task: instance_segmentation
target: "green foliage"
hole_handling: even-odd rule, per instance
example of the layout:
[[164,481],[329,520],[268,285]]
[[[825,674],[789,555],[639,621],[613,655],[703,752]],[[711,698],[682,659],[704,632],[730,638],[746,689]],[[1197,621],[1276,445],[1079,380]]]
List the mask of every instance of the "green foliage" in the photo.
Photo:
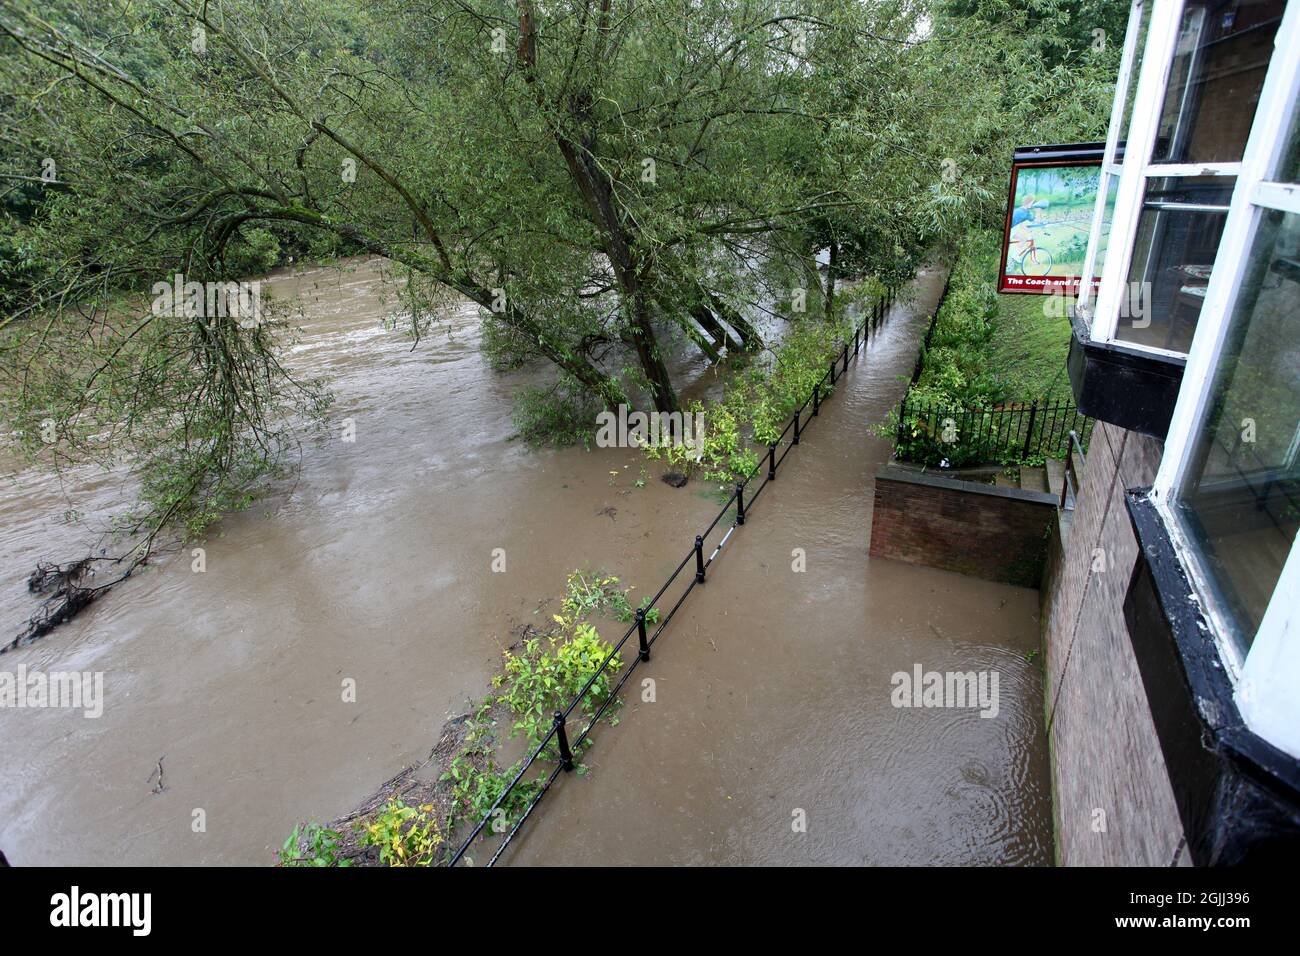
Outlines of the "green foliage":
[[1130,5],[1126,0],[942,0],[939,8],[941,13],[951,17],[971,20],[970,29],[1011,28],[1019,34],[1019,45],[1033,53],[1046,69],[1075,64],[1098,45],[1098,30],[1106,46],[1117,48],[1122,44]]
[[922,373],[908,400],[939,403],[961,408],[981,407],[1004,399],[1003,387],[989,367],[988,352],[998,314],[998,298],[995,285],[1000,237],[990,232],[971,234],[959,251],[948,281],[948,293],[935,319],[928,347],[922,353]]
[[566,708],[593,676],[600,672],[576,711],[589,717],[605,702],[615,675],[624,663],[616,654],[602,672],[601,666],[612,651],[612,645],[601,638],[593,626],[582,621],[556,615],[552,618],[559,627],[558,633],[525,641],[519,652],[505,651],[505,671],[494,682],[499,689],[498,700],[507,706],[514,718],[511,735],[522,735],[533,748],[551,731],[553,713]]
[[381,861],[392,867],[435,865],[438,848],[445,842],[442,831],[437,821],[430,815],[434,808],[430,804],[412,808],[399,800],[391,800],[370,819],[358,825],[360,830],[359,845],[367,847],[377,847]]
[[[835,322],[808,318],[798,323],[772,351],[768,361],[751,367],[730,380],[721,399],[706,403],[697,399],[689,408],[697,421],[703,422],[703,447],[696,463],[696,450],[682,445],[674,447],[643,447],[647,457],[682,467],[688,474],[697,467],[707,480],[728,483],[744,480],[754,471],[764,452],[751,446],[752,441],[764,446],[776,441],[792,419],[794,411],[810,399],[814,386],[827,375],[831,361],[840,355],[843,343],[852,339],[854,320],[845,317]],[[828,380],[821,385],[821,398],[825,398],[833,389]]]
[[352,865],[351,861],[340,856],[341,836],[338,832],[313,822],[296,825],[277,853],[279,865],[289,867],[348,867]]
[[[539,746],[552,730],[554,712],[563,711],[595,676],[591,687],[574,713],[590,721],[609,698],[615,677],[625,664],[618,655],[610,656],[613,649],[583,617],[593,614],[631,614],[628,591],[618,587],[618,577],[574,570],[568,577],[563,615],[553,615],[554,631],[525,640],[519,648],[504,650],[504,670],[493,679],[494,694],[474,716],[464,742],[441,779],[453,787],[448,833],[462,823],[477,824],[492,808],[521,769],[522,760],[503,770],[496,763],[497,743],[493,735],[491,712],[502,707],[511,719],[510,737],[523,737],[530,750]],[[513,826],[541,790],[540,776],[521,780],[497,808],[488,832],[501,833]],[[542,761],[558,761],[558,748],[553,741],[539,756]],[[656,620],[658,612],[653,610],[647,619]],[[607,713],[611,725],[617,721]]]
[[[498,769],[492,761],[490,751],[481,748],[473,754],[467,752],[456,755],[442,779],[452,783],[452,819],[448,829],[460,820],[475,824],[489,812],[518,772],[522,762],[518,762],[506,769]],[[541,782],[536,780],[521,780],[498,808],[498,815],[493,828],[495,832],[514,824],[540,790]]]
[[648,625],[657,625],[661,617],[660,612],[657,608],[650,607],[650,596],[645,596],[635,610],[631,606],[624,593],[621,604],[617,611],[617,617],[620,622],[628,623],[634,620],[638,609],[645,612],[645,620]]
[[[29,450],[51,466],[107,461],[132,465],[144,496],[117,527],[149,536],[168,523],[195,535],[226,510],[246,505],[296,448],[302,420],[324,404],[324,383],[298,383],[280,363],[293,337],[284,329],[249,330],[146,313],[139,302],[153,283],[179,272],[195,282],[240,279],[304,249],[317,256],[360,251],[384,257],[401,273],[399,313],[416,339],[447,300],[477,304],[486,320],[485,347],[498,368],[547,361],[566,376],[552,392],[524,394],[517,427],[527,441],[583,441],[595,416],[637,389],[661,409],[678,405],[661,340],[666,331],[684,335],[711,360],[764,347],[750,321],[783,290],[807,287],[810,311],[768,368],[768,379],[709,406],[707,452],[698,467],[671,448],[664,457],[720,481],[746,475],[758,459],[747,443],[772,438],[824,359],[816,321],[844,312],[842,278],[865,271],[897,283],[929,246],[998,220],[1012,145],[1094,139],[1104,127],[1118,48],[1116,5],[1098,0],[962,0],[938,6],[906,0],[816,0],[795,12],[776,0],[697,0],[684,15],[659,3],[629,4],[597,29],[585,4],[360,3],[355,0],[226,0],[216,5],[150,0],[9,0],[0,11],[0,171],[11,184],[0,205],[0,415],[29,438],[50,418],[59,441]],[[945,361],[947,389],[981,389],[957,356]],[[513,54],[503,56],[486,35],[484,16],[502,18]],[[812,260],[830,247],[837,256],[825,286]],[[1084,42],[1094,26],[1111,32],[1104,50]],[[52,182],[41,178],[45,158],[58,170]]]
[[[1061,299],[1044,296],[1008,296],[995,293],[1001,246],[1000,233],[973,233],[961,247],[950,276],[948,294],[936,318],[930,345],[922,354],[922,371],[917,383],[907,392],[908,420],[900,430],[896,411],[878,432],[894,440],[896,457],[904,461],[957,468],[984,463],[988,435],[1011,434],[1007,418],[978,411],[1010,403],[1070,399],[1065,368],[1070,332]],[[1007,465],[1042,463],[1021,457],[1022,436],[990,451],[994,459]],[[944,439],[945,428],[957,436],[955,441]]]
[[[565,598],[562,603],[562,611],[571,618],[582,618],[595,614],[611,615],[621,622],[629,622],[634,619],[635,613],[629,601],[630,588],[619,588],[619,577],[591,571],[576,570],[568,575]],[[653,624],[659,620],[659,610],[648,607],[648,596],[639,606],[647,611],[646,622]]]
[[571,376],[561,376],[560,380],[552,387],[525,387],[517,393],[513,417],[516,433],[532,446],[551,444],[563,446],[580,443],[589,448],[596,425],[597,415],[601,408],[600,403]]

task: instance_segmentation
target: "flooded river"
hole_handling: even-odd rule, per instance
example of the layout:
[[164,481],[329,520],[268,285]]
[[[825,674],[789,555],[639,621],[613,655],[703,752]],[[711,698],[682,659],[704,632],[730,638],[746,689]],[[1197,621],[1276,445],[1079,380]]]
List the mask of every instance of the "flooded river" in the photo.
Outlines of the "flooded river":
[[[275,279],[276,294],[300,296],[306,318],[293,365],[327,377],[336,396],[329,439],[305,447],[300,475],[206,540],[206,571],[195,573],[188,552],[163,559],[39,642],[0,657],[0,669],[104,671],[103,717],[62,710],[0,710],[0,847],[15,864],[266,864],[296,820],[337,818],[399,770],[426,757],[444,721],[483,693],[505,646],[561,592],[568,569],[606,567],[643,592],[655,590],[717,508],[697,481],[680,490],[641,476],[641,455],[622,449],[533,450],[509,440],[512,393],[539,378],[538,372],[493,373],[479,353],[476,315],[461,311],[414,351],[401,333],[383,330],[383,279],[373,262],[345,270],[318,267]],[[900,397],[942,277],[925,272],[814,425],[660,642],[645,674],[656,681],[656,703],[631,695],[617,728],[601,728],[587,777],[564,777],[504,860],[513,863],[1046,863],[1052,853],[1040,666],[1026,658],[1037,645],[1037,593],[868,558],[872,475],[889,450],[870,430]],[[37,472],[6,476],[0,510],[0,621],[14,631],[33,607],[21,584],[37,558],[65,559],[84,547],[84,535],[60,521],[68,506],[93,516],[122,503],[120,477],[88,476],[64,488]],[[890,675],[920,664],[927,670],[996,670],[1000,676],[999,714],[983,720],[977,710],[893,708]],[[692,358],[673,370],[692,395],[711,387],[713,374]],[[806,550],[807,572],[791,571],[793,548]],[[505,550],[505,573],[490,571],[496,548]]]

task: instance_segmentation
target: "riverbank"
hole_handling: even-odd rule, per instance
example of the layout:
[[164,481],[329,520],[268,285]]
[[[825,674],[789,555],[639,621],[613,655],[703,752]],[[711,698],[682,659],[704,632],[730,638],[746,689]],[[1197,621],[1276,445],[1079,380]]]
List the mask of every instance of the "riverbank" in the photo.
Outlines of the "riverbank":
[[[7,665],[105,672],[104,716],[94,721],[60,710],[0,714],[10,784],[0,796],[0,844],[14,863],[269,864],[297,820],[336,820],[431,753],[445,726],[480,698],[519,632],[545,614],[565,570],[608,567],[629,583],[662,582],[718,504],[698,481],[679,489],[642,477],[643,455],[634,449],[530,449],[512,440],[511,395],[535,373],[492,373],[477,350],[477,317],[467,309],[449,316],[444,334],[413,352],[400,333],[384,331],[382,284],[374,267],[362,262],[349,271],[307,270],[275,279],[304,302],[304,335],[294,352],[299,368],[330,376],[338,393],[332,439],[305,449],[300,477],[254,510],[228,519],[205,545],[206,570],[196,573],[188,553],[168,558],[50,637],[7,655]],[[1032,631],[1033,592],[993,592],[939,572],[865,564],[871,472],[889,447],[869,432],[897,396],[941,280],[927,272],[917,302],[901,299],[889,324],[825,409],[689,610],[666,634],[651,666],[658,703],[630,699],[618,726],[597,734],[589,777],[568,776],[524,832],[506,862],[942,861],[993,857],[1031,863],[1050,838],[1034,810],[1041,785],[1026,716],[1008,697],[1039,699],[1023,633]],[[1002,668],[1004,702],[999,720],[891,709],[877,684],[895,670],[976,660]],[[11,506],[56,515],[57,486],[47,483]],[[782,842],[793,808],[809,811],[814,839],[790,846]],[[713,372],[698,364],[681,370],[697,391],[710,387]],[[796,546],[807,552],[807,576],[786,578]]]

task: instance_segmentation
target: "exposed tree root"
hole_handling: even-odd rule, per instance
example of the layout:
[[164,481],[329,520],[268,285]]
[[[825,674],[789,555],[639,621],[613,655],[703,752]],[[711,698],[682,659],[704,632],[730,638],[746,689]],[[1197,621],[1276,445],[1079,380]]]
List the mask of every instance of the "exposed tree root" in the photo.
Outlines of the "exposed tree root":
[[[132,575],[135,569],[147,562],[148,550],[115,557],[97,556],[91,555],[65,565],[40,561],[27,580],[27,588],[32,594],[47,595],[20,633],[10,642],[0,647],[0,654],[21,646],[29,644],[70,620],[114,586]],[[86,577],[95,577],[94,565],[100,562],[110,565],[126,564],[126,569],[110,580],[90,587],[84,583]]]

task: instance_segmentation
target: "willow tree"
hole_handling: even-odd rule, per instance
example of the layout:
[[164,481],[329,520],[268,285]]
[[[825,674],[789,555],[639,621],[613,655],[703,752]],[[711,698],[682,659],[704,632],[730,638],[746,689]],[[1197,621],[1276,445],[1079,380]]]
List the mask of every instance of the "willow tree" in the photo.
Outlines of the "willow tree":
[[521,0],[106,0],[89,11],[68,0],[7,0],[0,8],[0,161],[36,212],[3,223],[4,246],[22,266],[7,271],[0,331],[0,402],[31,453],[55,463],[127,460],[142,478],[141,504],[120,526],[140,543],[129,568],[170,524],[195,534],[226,509],[246,503],[258,480],[279,467],[300,423],[327,403],[326,383],[297,381],[279,360],[291,326],[275,313],[250,322],[220,310],[150,308],[159,281],[230,282],[276,242],[383,256],[401,272],[412,334],[418,338],[449,296],[476,303],[514,359],[546,359],[607,406],[643,392],[659,410],[678,404],[661,343],[677,331],[711,358],[761,347],[754,311],[783,296],[819,242],[818,222],[853,231],[865,262],[898,264],[932,236],[942,150],[933,130],[961,128],[953,99],[934,96],[928,76],[943,58],[926,50],[927,7],[904,0],[809,0],[797,5],[756,0],[574,0],[544,4]]

